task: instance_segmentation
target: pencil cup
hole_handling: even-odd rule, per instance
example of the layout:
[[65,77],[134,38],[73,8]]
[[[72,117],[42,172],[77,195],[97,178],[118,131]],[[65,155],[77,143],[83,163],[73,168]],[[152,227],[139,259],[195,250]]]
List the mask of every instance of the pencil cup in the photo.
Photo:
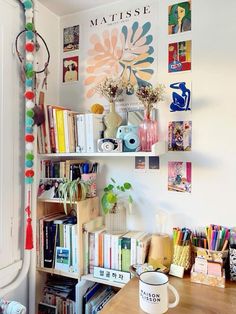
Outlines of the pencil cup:
[[86,197],[89,198],[95,197],[97,193],[96,192],[96,173],[86,173],[82,174],[81,178],[86,184],[87,182],[87,190]]
[[236,281],[236,245],[231,245],[229,249],[230,266],[230,280],[232,281]]
[[185,270],[187,270],[191,269],[191,251],[190,244],[188,241],[188,244],[184,243],[176,244],[174,246],[173,260],[172,263],[173,264],[184,267]]

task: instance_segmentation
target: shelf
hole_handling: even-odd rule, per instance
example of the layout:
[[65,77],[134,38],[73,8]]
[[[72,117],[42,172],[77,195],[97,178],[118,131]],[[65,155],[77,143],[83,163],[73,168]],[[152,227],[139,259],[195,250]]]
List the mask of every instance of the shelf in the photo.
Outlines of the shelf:
[[[64,201],[58,198],[48,199],[41,198],[37,198],[38,203],[39,202],[46,203],[55,203],[64,204]],[[72,204],[73,205],[78,203],[77,201],[73,201]],[[66,204],[70,204],[70,201],[67,201]]]
[[66,272],[52,268],[47,268],[37,267],[36,270],[42,272],[58,275],[70,278],[78,279],[79,278],[78,273],[68,272]]
[[87,275],[83,275],[81,278],[81,279],[90,281],[99,283],[112,286],[120,288],[123,288],[125,285],[126,284],[118,283],[110,281],[97,278],[94,277],[93,274],[89,274]]
[[166,142],[162,141],[158,142],[152,146],[152,151],[150,152],[124,152],[104,153],[99,152],[93,153],[59,153],[45,154],[41,154],[37,155],[42,159],[47,158],[51,158],[70,157],[68,158],[75,157],[122,157],[126,157],[147,156],[159,156],[166,153],[167,150],[166,145],[167,147]]

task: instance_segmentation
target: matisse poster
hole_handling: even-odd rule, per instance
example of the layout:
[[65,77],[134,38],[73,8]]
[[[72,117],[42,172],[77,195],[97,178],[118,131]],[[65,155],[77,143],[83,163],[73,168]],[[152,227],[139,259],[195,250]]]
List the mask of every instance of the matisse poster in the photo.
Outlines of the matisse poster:
[[85,77],[84,82],[86,89],[86,95],[87,101],[91,102],[91,100],[98,101],[100,97],[96,92],[96,86],[107,77],[120,78],[124,83],[125,87],[123,92],[116,103],[116,110],[119,105],[119,111],[127,111],[128,107],[132,107],[137,106],[138,101],[134,93],[134,87],[150,84],[157,69],[156,54],[157,39],[156,34],[156,22],[154,4],[149,1],[143,1],[143,4],[137,7],[133,3],[127,6],[125,10],[119,11],[110,7],[107,12],[96,15],[93,13],[89,19],[87,30],[89,31],[87,42],[84,47],[87,47],[87,55],[85,69]]
[[168,47],[168,71],[171,72],[181,72],[191,70],[191,40],[187,40],[189,41],[185,41],[170,43]]
[[191,29],[191,1],[187,1],[183,2],[180,2],[169,6],[168,9],[168,34],[175,34],[184,32],[192,30]]
[[191,151],[192,143],[192,121],[170,121],[168,127],[168,151]]
[[170,106],[169,104],[170,112],[184,111],[187,112],[187,111],[191,111],[191,82],[186,80],[182,81],[180,81],[169,84],[169,90],[171,95]]
[[79,25],[75,25],[75,26],[64,28],[63,33],[63,51],[66,52],[77,50],[79,49],[80,33],[79,35],[80,27]]
[[168,161],[168,190],[170,191],[183,192],[191,193],[191,181],[192,181],[191,177],[191,173],[192,167],[191,162],[190,162],[189,162],[170,161],[169,163]]

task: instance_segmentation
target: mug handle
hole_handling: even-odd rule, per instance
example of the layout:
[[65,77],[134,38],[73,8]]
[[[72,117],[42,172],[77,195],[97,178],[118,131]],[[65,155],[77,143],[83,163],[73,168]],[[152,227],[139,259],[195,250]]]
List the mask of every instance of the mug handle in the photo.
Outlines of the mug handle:
[[168,288],[171,290],[174,295],[176,300],[172,303],[169,303],[168,306],[169,308],[173,308],[177,306],[179,302],[179,295],[176,289],[170,284],[168,284]]

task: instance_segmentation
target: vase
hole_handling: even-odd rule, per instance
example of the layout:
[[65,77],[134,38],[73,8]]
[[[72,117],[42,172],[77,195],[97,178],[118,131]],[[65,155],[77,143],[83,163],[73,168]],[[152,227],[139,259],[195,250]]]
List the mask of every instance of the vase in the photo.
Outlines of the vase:
[[106,230],[109,232],[125,232],[127,231],[126,224],[127,217],[126,216],[126,209],[125,205],[121,202],[114,204],[113,208],[110,212],[105,215],[105,222]]
[[144,118],[143,122],[139,125],[138,133],[140,141],[140,147],[141,151],[150,152],[152,149],[152,145],[158,141],[157,128],[157,121],[152,119],[151,117],[150,110],[145,110],[144,114]]
[[110,112],[104,116],[104,123],[106,127],[106,129],[104,132],[104,138],[116,138],[117,131],[122,122],[122,118],[115,110],[115,104],[116,103],[112,102],[110,104]]

